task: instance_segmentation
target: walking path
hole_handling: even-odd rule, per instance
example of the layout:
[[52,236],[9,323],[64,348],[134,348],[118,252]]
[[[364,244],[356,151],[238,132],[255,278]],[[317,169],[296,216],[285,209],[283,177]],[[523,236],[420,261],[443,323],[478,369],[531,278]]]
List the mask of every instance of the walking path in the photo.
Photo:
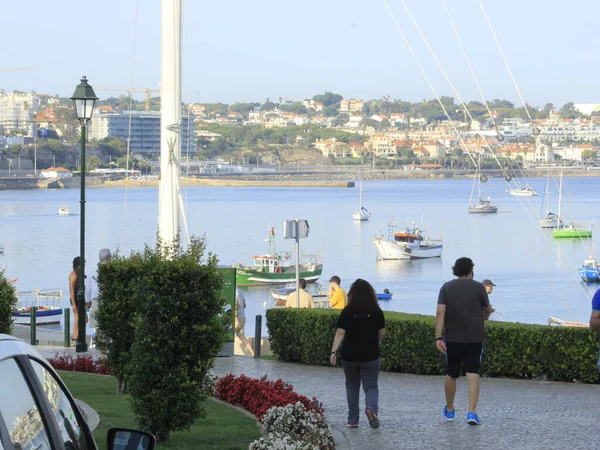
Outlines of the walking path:
[[[380,428],[372,431],[363,415],[358,429],[345,429],[347,413],[343,371],[339,368],[311,366],[243,357],[217,358],[213,372],[218,375],[230,373],[259,377],[266,375],[271,379],[281,379],[292,384],[296,392],[310,397],[315,396],[323,403],[329,423],[346,437],[348,448],[359,450],[402,449],[589,449],[598,448],[598,426],[600,395],[600,386],[570,383],[482,378],[479,412],[483,424],[479,426],[466,425],[467,391],[464,377],[459,380],[456,405],[457,419],[454,423],[443,422],[441,412],[444,402],[443,383],[444,377],[411,375],[383,372],[380,376]],[[364,396],[361,395],[361,409],[364,404]]]

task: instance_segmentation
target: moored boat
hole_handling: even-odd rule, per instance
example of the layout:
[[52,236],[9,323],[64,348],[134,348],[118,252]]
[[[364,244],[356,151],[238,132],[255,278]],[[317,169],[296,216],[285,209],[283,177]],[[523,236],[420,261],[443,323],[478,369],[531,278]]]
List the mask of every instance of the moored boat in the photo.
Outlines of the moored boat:
[[436,240],[423,237],[421,229],[413,223],[413,228],[407,228],[404,232],[393,233],[395,227],[393,223],[388,224],[388,240],[384,240],[383,236],[379,236],[374,239],[374,243],[377,249],[379,260],[418,259],[441,257],[443,245],[441,240]]
[[469,204],[468,209],[468,213],[497,213],[498,209],[497,205],[489,199],[485,200],[480,198],[478,204]]
[[[267,252],[263,254],[253,256],[253,266],[245,266],[235,262],[232,267],[236,268],[236,284],[239,286],[251,286],[284,284],[296,281],[296,265],[292,262],[290,253],[286,252],[282,254],[278,253],[275,248],[275,237],[274,228],[271,228],[268,240],[269,248]],[[317,281],[321,275],[322,271],[322,266],[319,255],[302,255],[299,267],[299,278],[303,278],[309,283]],[[303,258],[306,262],[301,262]]]
[[536,190],[527,184],[524,188],[519,188],[507,190],[509,194],[515,196],[537,196],[538,194]]
[[582,266],[578,270],[579,275],[583,281],[588,282],[600,282],[600,263],[592,256],[584,261]]
[[552,234],[553,238],[560,239],[588,238],[592,238],[592,230],[585,228],[576,226],[571,223],[571,224],[558,228],[552,229]]
[[63,313],[62,304],[63,297],[61,289],[36,289],[32,291],[22,292],[18,292],[18,302],[16,310],[11,313],[15,324],[27,325],[31,325],[31,320],[32,308],[36,307],[36,325],[48,325],[59,324]]
[[65,216],[70,215],[70,211],[68,207],[69,206],[60,206],[58,210],[58,214],[62,216]]

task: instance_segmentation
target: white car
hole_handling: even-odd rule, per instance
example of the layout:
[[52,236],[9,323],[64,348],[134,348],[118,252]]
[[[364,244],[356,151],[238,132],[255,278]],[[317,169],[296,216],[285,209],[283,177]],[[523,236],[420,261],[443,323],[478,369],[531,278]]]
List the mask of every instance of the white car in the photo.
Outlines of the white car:
[[[46,360],[31,346],[11,336],[0,334],[0,450],[98,450],[90,430],[73,398],[59,376]],[[156,443],[155,437],[150,434],[135,430],[113,428],[108,431],[107,450],[154,450]]]

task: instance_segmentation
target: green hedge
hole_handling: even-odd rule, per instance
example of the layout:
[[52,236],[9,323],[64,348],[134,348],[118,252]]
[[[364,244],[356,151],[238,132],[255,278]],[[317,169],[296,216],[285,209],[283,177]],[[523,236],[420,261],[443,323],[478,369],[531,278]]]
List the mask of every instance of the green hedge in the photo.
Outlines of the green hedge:
[[[486,323],[485,349],[481,372],[485,376],[520,378],[536,378],[544,376],[549,380],[562,381],[581,381],[596,384],[599,380],[597,364],[598,356],[598,335],[586,328],[577,328],[490,321]],[[271,348],[281,361],[323,365],[329,364],[329,357],[339,311],[323,309],[273,309],[266,313]],[[440,375],[445,373],[444,357],[437,350],[434,344],[434,317],[385,311],[386,325],[386,336],[381,346],[382,370],[429,375]]]

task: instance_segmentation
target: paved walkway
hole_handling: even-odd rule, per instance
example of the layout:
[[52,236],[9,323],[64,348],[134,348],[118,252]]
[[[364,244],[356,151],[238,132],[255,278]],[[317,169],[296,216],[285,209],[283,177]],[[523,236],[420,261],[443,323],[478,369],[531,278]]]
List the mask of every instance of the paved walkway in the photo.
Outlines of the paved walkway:
[[[350,448],[358,450],[385,449],[587,449],[598,448],[598,420],[600,416],[600,386],[581,384],[483,378],[478,412],[483,422],[481,426],[466,425],[467,391],[464,377],[459,380],[456,405],[457,421],[453,423],[442,422],[441,409],[444,404],[443,384],[444,376],[421,376],[382,372],[380,378],[380,413],[381,427],[377,430],[370,429],[365,418],[361,417],[360,428],[349,430],[345,428],[347,414],[343,371],[339,368],[310,366],[244,357],[217,358],[213,371],[218,375],[230,373],[259,377],[265,375],[272,379],[280,378],[292,384],[297,392],[310,397],[315,396],[323,403],[328,421],[345,436]],[[363,396],[360,405],[365,405]]]

